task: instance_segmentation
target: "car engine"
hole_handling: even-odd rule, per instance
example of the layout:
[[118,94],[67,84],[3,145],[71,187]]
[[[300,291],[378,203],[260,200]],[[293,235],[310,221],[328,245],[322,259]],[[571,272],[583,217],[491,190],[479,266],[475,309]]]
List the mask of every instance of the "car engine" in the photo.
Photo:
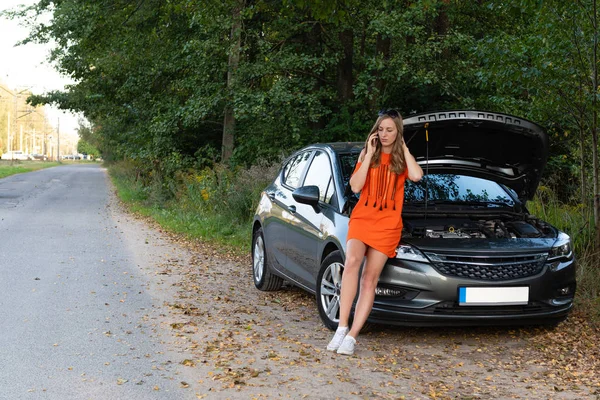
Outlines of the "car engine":
[[413,219],[404,219],[403,237],[447,239],[459,239],[522,238],[533,238],[554,237],[556,233],[555,229],[546,223],[534,217],[527,216],[523,219],[513,219],[509,220],[497,219],[481,219],[473,220],[465,218],[447,218]]

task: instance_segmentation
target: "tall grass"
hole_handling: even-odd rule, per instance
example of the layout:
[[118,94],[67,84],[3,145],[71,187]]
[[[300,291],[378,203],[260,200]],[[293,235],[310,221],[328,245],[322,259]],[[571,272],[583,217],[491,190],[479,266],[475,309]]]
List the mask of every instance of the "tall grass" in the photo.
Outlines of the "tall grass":
[[554,194],[548,187],[540,186],[533,201],[527,204],[530,212],[570,235],[573,243],[574,250],[577,260],[577,285],[576,304],[580,310],[586,310],[595,321],[600,321],[600,268],[595,264],[599,254],[594,254],[595,248],[595,235],[593,210],[580,204],[576,205],[569,205],[559,202]]
[[180,171],[168,185],[172,188],[173,194],[172,198],[164,200],[164,196],[154,196],[153,191],[158,190],[144,170],[133,162],[118,162],[109,166],[109,171],[117,188],[119,197],[131,207],[134,211],[153,218],[165,228],[192,238],[198,238],[219,244],[224,251],[244,254],[248,252],[251,236],[251,223],[261,192],[268,184],[279,167],[270,165],[254,166],[248,169],[232,169],[219,165],[199,171],[195,170]]
[[0,179],[11,175],[28,172],[35,171],[41,169],[55,166],[60,165],[58,162],[54,162],[48,161],[49,162],[27,161],[0,161]]

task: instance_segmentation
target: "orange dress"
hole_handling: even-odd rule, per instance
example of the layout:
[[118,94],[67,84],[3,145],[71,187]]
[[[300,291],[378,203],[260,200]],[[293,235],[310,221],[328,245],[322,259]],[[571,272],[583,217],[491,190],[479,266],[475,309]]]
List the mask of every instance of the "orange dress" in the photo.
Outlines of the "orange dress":
[[[381,153],[380,166],[370,168],[364,185],[361,191],[359,199],[351,214],[347,239],[357,239],[369,246],[385,254],[389,257],[394,257],[401,235],[403,224],[401,215],[404,199],[404,186],[407,175],[407,168],[399,176],[390,170],[390,154]],[[360,159],[355,168],[354,173],[359,169],[361,164]]]

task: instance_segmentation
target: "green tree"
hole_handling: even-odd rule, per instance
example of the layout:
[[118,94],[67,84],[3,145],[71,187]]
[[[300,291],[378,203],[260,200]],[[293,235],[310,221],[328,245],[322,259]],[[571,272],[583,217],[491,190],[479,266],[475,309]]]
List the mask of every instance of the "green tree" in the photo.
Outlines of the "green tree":
[[97,148],[102,145],[101,137],[99,137],[92,127],[87,124],[83,121],[79,121],[79,126],[77,130],[80,138],[78,142],[77,149],[78,153],[92,155],[97,157],[101,155],[100,150]]
[[31,98],[33,103],[52,102],[63,108],[81,111],[94,127],[98,147],[108,159],[130,158],[143,161],[158,179],[172,177],[177,170],[203,163],[216,152],[233,163],[253,164],[259,159],[272,159],[309,142],[363,139],[379,108],[396,107],[404,114],[431,109],[477,107],[486,96],[473,78],[478,62],[472,49],[489,31],[499,30],[515,17],[507,15],[501,20],[487,4],[441,0],[400,1],[346,0],[328,3],[314,0],[229,0],[218,2],[104,0],[40,0],[36,7],[21,16],[52,12],[52,22],[35,27],[30,40],[58,42],[52,57],[58,68],[77,82],[64,91]]
[[81,138],[78,142],[77,149],[78,153],[95,156],[99,156],[99,152],[97,148],[96,148],[86,141],[82,139]]
[[[548,181],[553,182],[556,190],[566,199],[579,189],[579,201],[583,204],[588,204],[590,198],[594,210],[596,233],[596,245],[600,247],[600,208],[597,124],[598,106],[598,29],[596,0],[580,1],[569,3],[551,0],[542,2],[530,0],[507,2],[490,1],[489,5],[497,14],[507,16],[515,21],[514,26],[505,27],[486,40],[479,43],[479,56],[483,63],[479,75],[484,89],[497,91],[496,95],[490,98],[494,108],[520,114],[541,122],[547,127],[552,138],[552,154]],[[579,170],[579,183],[574,172]]]
[[115,157],[127,157],[161,160],[174,152],[191,155],[207,142],[216,142],[214,117],[222,113],[223,66],[224,50],[205,40],[222,36],[223,29],[219,24],[218,13],[211,24],[206,24],[216,6],[199,9],[197,5],[182,1],[177,2],[147,1],[143,2],[67,0],[58,2],[44,1],[39,3],[36,14],[52,8],[54,20],[51,25],[38,27],[31,39],[40,41],[55,40],[60,44],[51,56],[60,70],[74,78],[77,82],[66,91],[33,98],[33,102],[53,102],[64,108],[80,111],[100,130]]

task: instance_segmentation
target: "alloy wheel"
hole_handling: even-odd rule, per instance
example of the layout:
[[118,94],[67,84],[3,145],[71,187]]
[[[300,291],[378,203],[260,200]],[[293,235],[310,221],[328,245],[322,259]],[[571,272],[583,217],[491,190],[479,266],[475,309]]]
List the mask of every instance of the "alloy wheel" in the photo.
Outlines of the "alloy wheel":
[[320,284],[320,294],[322,307],[329,320],[337,323],[339,319],[340,298],[342,277],[343,263],[335,262],[328,266],[323,275]]
[[264,272],[265,264],[265,259],[264,257],[265,253],[264,244],[263,240],[262,235],[258,235],[255,241],[253,253],[253,264],[254,278],[256,282],[261,282]]

